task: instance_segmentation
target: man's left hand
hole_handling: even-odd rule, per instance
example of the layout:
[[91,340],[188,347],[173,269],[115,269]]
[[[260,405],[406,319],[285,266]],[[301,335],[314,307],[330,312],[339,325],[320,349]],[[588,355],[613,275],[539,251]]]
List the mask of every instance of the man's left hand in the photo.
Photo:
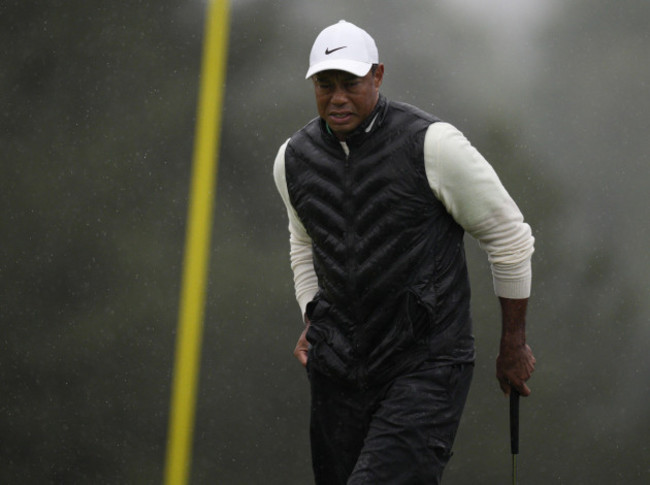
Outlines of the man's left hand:
[[527,396],[532,393],[526,383],[534,371],[536,360],[531,349],[527,344],[515,346],[510,345],[502,340],[500,351],[496,361],[497,375],[501,389],[508,396],[512,388],[518,391],[520,395]]

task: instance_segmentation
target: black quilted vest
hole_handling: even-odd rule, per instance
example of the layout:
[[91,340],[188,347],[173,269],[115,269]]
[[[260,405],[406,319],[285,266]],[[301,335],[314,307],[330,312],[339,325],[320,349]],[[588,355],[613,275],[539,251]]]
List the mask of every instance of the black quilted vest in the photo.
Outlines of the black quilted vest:
[[307,337],[311,344],[308,365],[338,379],[362,386],[380,383],[429,359],[445,363],[473,361],[474,353],[469,307],[470,293],[463,244],[463,230],[448,213],[429,187],[423,161],[423,142],[427,128],[436,118],[410,105],[391,102],[382,96],[370,117],[346,141],[351,152],[347,158],[340,144],[321,119],[315,119],[292,137],[285,152],[286,179],[291,202],[313,242],[313,259],[320,290],[306,310],[311,324]]

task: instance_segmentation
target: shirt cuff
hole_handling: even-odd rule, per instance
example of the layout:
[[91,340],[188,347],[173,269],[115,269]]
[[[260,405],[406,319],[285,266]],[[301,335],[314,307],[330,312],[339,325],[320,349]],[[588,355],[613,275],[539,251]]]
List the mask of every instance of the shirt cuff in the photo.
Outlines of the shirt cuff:
[[499,297],[514,299],[524,299],[529,298],[531,293],[532,279],[531,274],[518,278],[506,278],[493,276],[493,282],[495,294]]

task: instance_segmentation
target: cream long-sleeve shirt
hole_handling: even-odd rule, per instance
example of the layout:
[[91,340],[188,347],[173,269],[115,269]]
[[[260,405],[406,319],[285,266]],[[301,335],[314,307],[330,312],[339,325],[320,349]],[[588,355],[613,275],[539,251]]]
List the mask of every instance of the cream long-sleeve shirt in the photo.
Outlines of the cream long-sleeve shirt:
[[[529,225],[525,223],[522,213],[504,188],[492,167],[459,130],[446,122],[436,122],[428,128],[424,142],[424,163],[429,184],[434,194],[443,204],[456,221],[469,234],[477,240],[481,248],[486,251],[491,268],[496,296],[517,299],[530,297],[531,284],[531,257],[534,250],[534,240]],[[280,147],[274,163],[274,179],[279,192],[286,206],[289,218],[291,268],[293,272],[296,296],[303,316],[307,305],[319,288],[313,264],[311,240],[290,201],[285,174],[285,151],[288,141]],[[341,141],[343,149],[349,154],[347,145]]]

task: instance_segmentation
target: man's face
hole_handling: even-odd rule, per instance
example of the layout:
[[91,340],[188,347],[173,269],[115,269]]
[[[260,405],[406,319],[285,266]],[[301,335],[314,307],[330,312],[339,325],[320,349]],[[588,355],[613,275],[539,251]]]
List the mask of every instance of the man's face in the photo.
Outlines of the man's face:
[[365,77],[359,77],[347,72],[336,70],[325,71],[315,74],[313,78],[317,106],[320,117],[324,119],[339,140],[345,140],[348,134],[355,130],[371,113],[377,102],[384,71],[384,64],[379,64],[374,72],[370,71]]

